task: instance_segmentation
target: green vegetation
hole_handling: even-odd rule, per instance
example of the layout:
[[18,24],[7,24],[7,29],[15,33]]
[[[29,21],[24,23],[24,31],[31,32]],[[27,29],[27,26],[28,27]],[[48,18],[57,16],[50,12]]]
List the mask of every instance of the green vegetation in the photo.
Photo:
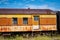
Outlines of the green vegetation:
[[60,40],[60,35],[56,36],[47,36],[43,35],[45,36],[41,36],[33,37],[27,37],[25,38],[21,36],[14,36],[16,37],[8,36],[9,37],[5,36],[7,37],[0,36],[0,40]]

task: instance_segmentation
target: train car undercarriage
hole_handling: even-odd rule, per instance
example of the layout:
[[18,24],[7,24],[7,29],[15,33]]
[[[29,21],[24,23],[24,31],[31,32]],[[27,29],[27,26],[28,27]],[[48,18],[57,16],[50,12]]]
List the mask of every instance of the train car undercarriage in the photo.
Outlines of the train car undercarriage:
[[47,36],[52,36],[57,34],[59,32],[55,31],[37,31],[39,32],[35,31],[29,31],[27,32],[0,32],[0,36],[14,36],[12,37],[18,36],[29,37],[34,37],[46,35]]

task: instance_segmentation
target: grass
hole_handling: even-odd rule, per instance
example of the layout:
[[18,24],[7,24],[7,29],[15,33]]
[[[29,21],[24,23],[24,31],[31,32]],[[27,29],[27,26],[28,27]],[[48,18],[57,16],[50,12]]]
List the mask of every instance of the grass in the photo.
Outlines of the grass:
[[21,36],[11,37],[13,36],[6,37],[0,36],[0,40],[60,40],[60,35],[56,36],[43,36],[31,37],[25,38]]

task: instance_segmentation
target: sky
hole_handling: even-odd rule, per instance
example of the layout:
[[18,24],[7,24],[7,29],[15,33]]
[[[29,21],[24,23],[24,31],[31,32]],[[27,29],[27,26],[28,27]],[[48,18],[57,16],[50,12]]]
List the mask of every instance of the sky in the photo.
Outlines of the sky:
[[0,0],[0,8],[11,8],[15,9],[13,8],[17,9],[15,8],[20,9],[26,9],[24,8],[28,9],[26,8],[35,9],[48,9],[60,11],[60,0]]

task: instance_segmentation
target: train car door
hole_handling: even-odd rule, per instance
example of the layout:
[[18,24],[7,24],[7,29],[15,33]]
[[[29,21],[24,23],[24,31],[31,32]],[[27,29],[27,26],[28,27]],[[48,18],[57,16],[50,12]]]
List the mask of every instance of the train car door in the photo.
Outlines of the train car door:
[[38,15],[34,15],[33,18],[33,30],[39,30],[39,16]]

